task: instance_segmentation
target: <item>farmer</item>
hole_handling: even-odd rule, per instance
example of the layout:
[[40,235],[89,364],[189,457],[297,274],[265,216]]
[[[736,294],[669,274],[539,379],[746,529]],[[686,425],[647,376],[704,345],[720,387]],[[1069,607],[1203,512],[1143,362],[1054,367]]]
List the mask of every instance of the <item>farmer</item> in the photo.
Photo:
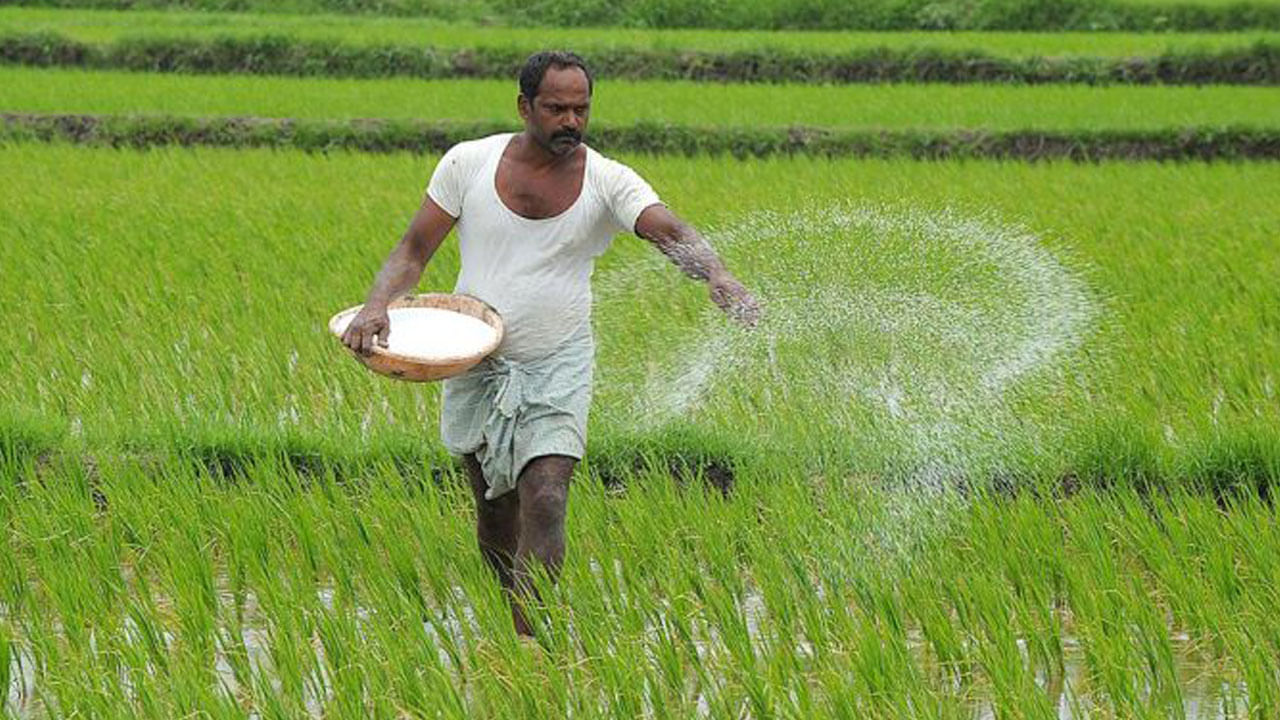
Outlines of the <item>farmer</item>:
[[498,134],[454,145],[439,161],[409,227],[380,270],[365,305],[341,338],[350,349],[367,355],[375,344],[388,346],[388,302],[415,287],[424,267],[452,228],[457,227],[461,262],[454,292],[473,295],[497,309],[507,330],[497,351],[466,373],[443,381],[441,436],[446,449],[461,458],[476,499],[478,547],[511,599],[514,629],[525,637],[533,634],[519,600],[531,597],[533,562],[540,562],[553,580],[565,556],[564,524],[570,476],[584,453],[593,368],[590,278],[595,258],[605,251],[616,233],[629,230],[652,243],[690,277],[708,282],[711,300],[743,326],[754,326],[760,312],[756,301],[694,230],[664,206],[652,188],[631,168],[605,157],[583,143],[591,105],[592,76],[581,58],[570,52],[540,52],[529,57],[520,73],[517,108],[525,126],[522,132]]

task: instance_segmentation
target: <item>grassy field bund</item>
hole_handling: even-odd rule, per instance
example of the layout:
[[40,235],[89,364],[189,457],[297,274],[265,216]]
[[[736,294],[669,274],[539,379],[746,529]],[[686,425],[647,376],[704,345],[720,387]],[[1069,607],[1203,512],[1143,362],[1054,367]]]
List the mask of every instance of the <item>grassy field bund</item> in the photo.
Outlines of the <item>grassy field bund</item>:
[[877,48],[931,48],[956,51],[973,50],[1010,58],[1033,56],[1139,57],[1178,52],[1242,49],[1260,42],[1280,43],[1280,32],[1259,30],[1215,33],[1037,32],[974,32],[738,31],[707,29],[508,27],[425,18],[346,15],[78,9],[74,10],[12,6],[0,8],[0,35],[54,33],[79,41],[101,43],[147,37],[205,40],[220,37],[284,36],[296,40],[312,40],[358,45],[421,45],[454,49],[485,48],[513,48],[529,52],[552,45],[573,48],[588,55],[594,50],[630,49],[666,52],[686,51],[733,52],[769,50],[830,54]]
[[[1275,89],[1228,86],[1199,87],[939,85],[766,86],[618,80],[600,84],[593,98],[592,121],[608,126],[641,121],[721,128],[805,126],[844,129],[990,129],[1120,130],[1215,126],[1275,127],[1280,116],[1280,96]],[[142,114],[190,116],[250,116],[313,119],[371,118],[514,122],[516,87],[512,80],[454,80],[295,78],[247,76],[197,76],[0,68],[0,106],[6,111],[39,113]]]
[[690,28],[789,30],[1059,30],[1213,31],[1217,30],[1280,29],[1280,5],[1274,0],[1097,0],[1042,4],[1028,0],[979,0],[975,2],[910,0],[756,0],[744,3],[721,3],[714,0],[658,1],[611,3],[598,0],[378,0],[239,0],[230,6],[227,0],[18,0],[24,5],[82,8],[224,11],[367,14],[409,17],[422,16],[500,25]]
[[[980,49],[951,49],[931,46],[869,47],[838,53],[805,53],[765,48],[748,51],[715,52],[626,48],[580,48],[601,79],[672,80],[725,83],[811,84],[901,83],[1112,84],[1167,85],[1280,85],[1280,44],[1260,42],[1243,47],[1226,47],[1217,50],[1173,49],[1156,55],[1121,57],[1028,55],[1003,58]],[[480,78],[511,79],[530,52],[516,47],[443,48],[413,44],[365,46],[271,35],[244,37],[130,37],[104,44],[84,43],[58,34],[20,34],[0,35],[0,62],[10,65],[144,72],[367,78],[408,77],[423,79]]]

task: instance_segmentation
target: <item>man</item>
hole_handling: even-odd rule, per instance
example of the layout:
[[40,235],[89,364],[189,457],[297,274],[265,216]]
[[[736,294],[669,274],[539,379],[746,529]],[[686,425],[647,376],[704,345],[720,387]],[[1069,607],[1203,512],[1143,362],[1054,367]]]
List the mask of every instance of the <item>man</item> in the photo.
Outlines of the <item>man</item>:
[[530,596],[532,563],[541,563],[554,580],[564,556],[564,524],[570,475],[584,452],[594,350],[590,319],[590,276],[594,262],[618,231],[631,231],[654,244],[689,277],[709,283],[711,299],[739,323],[753,327],[760,313],[757,303],[693,229],[670,212],[647,183],[629,168],[597,153],[582,142],[588,122],[593,80],[581,58],[568,52],[541,52],[530,57],[520,73],[517,107],[525,129],[457,144],[437,164],[420,209],[379,273],[365,305],[342,338],[349,349],[366,354],[388,342],[387,302],[414,288],[425,265],[452,228],[457,226],[461,263],[455,291],[484,299],[502,315],[507,332],[495,353],[464,375],[443,381],[441,436],[447,450],[461,457],[477,502],[477,534],[481,552],[512,599],[513,624],[520,635],[533,635],[520,600]]

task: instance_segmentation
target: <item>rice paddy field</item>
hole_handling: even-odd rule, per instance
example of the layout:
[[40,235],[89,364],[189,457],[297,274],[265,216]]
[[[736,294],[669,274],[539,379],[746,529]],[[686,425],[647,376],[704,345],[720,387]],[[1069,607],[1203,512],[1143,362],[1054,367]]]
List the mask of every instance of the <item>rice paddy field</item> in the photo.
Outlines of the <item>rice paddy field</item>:
[[[535,645],[517,640],[503,593],[476,548],[474,503],[459,468],[438,442],[439,387],[377,378],[351,359],[325,329],[330,315],[359,302],[420,201],[438,154],[175,146],[142,136],[125,148],[83,144],[74,139],[0,142],[0,405],[0,708],[11,717],[1265,718],[1280,715],[1280,533],[1273,491],[1280,478],[1280,162],[1266,145],[1248,160],[1098,162],[829,157],[800,151],[766,158],[617,152],[707,238],[765,309],[759,328],[737,329],[651,245],[625,234],[598,261],[593,281],[597,354],[588,450],[570,491],[566,561],[557,583],[541,576]],[[1218,132],[1280,129],[1280,95],[1272,85],[720,84],[600,79],[592,110],[599,126],[670,124],[716,131],[773,128]],[[279,35],[337,42],[531,47],[547,41],[674,52],[775,46],[823,50],[918,44],[1011,54],[1145,55],[1176,47],[1238,47],[1275,39],[1262,29],[1230,34],[799,33],[702,29],[494,28],[436,18],[2,7],[0,33],[58,32],[96,43],[131,36]],[[334,78],[0,66],[0,114],[418,120],[516,124],[514,79]],[[451,291],[460,260],[452,237],[424,270],[421,291]]]
[[[1210,126],[1272,127],[1280,113],[1280,94],[1270,87],[1218,86],[1191,87],[1056,85],[1033,86],[896,84],[890,85],[707,85],[693,82],[617,81],[602,85],[593,100],[594,119],[602,125],[625,125],[644,121],[706,127],[772,127],[802,125],[841,129],[999,129],[1123,130]],[[310,119],[417,118],[519,125],[510,81],[490,80],[337,79],[248,76],[212,76],[154,75],[106,71],[0,68],[1,97],[8,112],[184,116],[189,117],[256,116]]]

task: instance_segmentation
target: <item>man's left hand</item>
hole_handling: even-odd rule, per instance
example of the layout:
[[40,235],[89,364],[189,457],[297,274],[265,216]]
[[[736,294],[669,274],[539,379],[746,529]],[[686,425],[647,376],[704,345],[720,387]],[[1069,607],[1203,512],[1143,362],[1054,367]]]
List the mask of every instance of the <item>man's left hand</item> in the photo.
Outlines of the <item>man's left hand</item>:
[[712,275],[709,281],[711,299],[718,306],[732,319],[747,328],[753,328],[758,324],[760,313],[759,304],[755,298],[737,279],[727,272],[721,272]]

